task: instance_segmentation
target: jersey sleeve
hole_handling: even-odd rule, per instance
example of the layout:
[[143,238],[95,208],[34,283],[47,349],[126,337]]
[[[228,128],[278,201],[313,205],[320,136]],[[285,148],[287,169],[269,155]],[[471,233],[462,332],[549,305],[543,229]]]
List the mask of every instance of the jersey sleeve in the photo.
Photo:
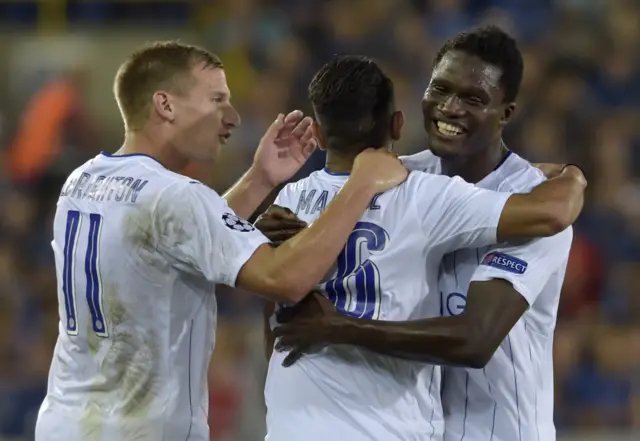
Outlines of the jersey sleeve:
[[416,188],[412,190],[418,217],[424,232],[434,246],[439,246],[444,253],[464,248],[479,248],[485,246],[497,244],[497,229],[502,211],[511,193],[501,193],[483,189],[474,186],[457,177],[451,178],[444,176],[421,173],[416,180]]
[[552,275],[565,265],[568,259],[573,236],[572,228],[569,228],[555,236],[533,240],[521,246],[500,246],[493,248],[484,255],[470,281],[482,282],[494,279],[503,279],[511,283],[516,291],[520,293],[527,301],[531,305],[543,289]]
[[260,245],[269,242],[266,237],[247,221],[237,216],[222,197],[210,188],[196,181],[191,181],[174,185],[163,192],[156,205],[154,216],[156,240],[159,251],[164,254],[175,267],[189,273],[202,275],[210,282],[234,286],[239,271]]

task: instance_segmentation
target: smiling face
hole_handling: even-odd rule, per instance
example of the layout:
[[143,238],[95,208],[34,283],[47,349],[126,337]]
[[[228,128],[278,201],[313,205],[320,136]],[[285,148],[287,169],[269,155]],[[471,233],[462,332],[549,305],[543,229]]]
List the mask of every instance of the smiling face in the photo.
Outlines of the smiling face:
[[436,155],[446,160],[475,155],[491,146],[499,145],[503,127],[509,120],[515,108],[515,103],[504,103],[504,91],[500,83],[502,72],[497,66],[487,63],[478,57],[461,51],[452,50],[446,53],[434,68],[429,85],[422,100],[422,106],[425,130],[429,136],[429,148]]

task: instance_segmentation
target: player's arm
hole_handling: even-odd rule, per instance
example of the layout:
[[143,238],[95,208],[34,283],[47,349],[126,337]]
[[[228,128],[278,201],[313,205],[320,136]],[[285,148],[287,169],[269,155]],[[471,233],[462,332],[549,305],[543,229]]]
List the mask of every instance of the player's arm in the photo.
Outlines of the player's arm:
[[405,180],[408,172],[394,156],[381,150],[368,149],[357,156],[350,177],[330,204],[313,224],[276,248],[266,244],[258,247],[239,272],[236,282],[237,285],[251,291],[262,294],[269,298],[286,303],[295,303],[302,299],[322,278],[332,266],[353,228],[374,195],[394,186]]
[[442,176],[426,175],[418,176],[410,181],[415,185],[411,192],[417,198],[414,206],[418,220],[429,243],[443,254],[460,248],[478,248],[492,245],[510,239],[522,239],[552,236],[564,230],[574,222],[582,207],[586,181],[580,169],[574,166],[568,166],[560,175],[537,186],[530,193],[516,194],[492,191],[476,187],[458,178],[446,178]]
[[[335,344],[350,344],[364,347],[382,354],[437,364],[481,368],[490,360],[495,351],[527,309],[533,303],[548,281],[551,275],[559,269],[568,256],[573,232],[569,229],[556,236],[535,241],[524,246],[510,247],[492,251],[489,255],[500,256],[499,260],[485,258],[474,274],[468,291],[466,307],[462,315],[401,322],[365,320],[342,315],[325,305],[321,308],[316,307],[312,314],[307,311],[300,313],[301,319],[295,318],[275,330],[276,336],[281,338],[277,349],[303,349],[314,343]],[[288,357],[287,364],[294,360]]]
[[559,233],[574,223],[582,209],[584,201],[584,191],[588,182],[579,167],[567,165],[558,176],[539,185],[528,194],[516,194],[510,197],[503,209],[497,231],[497,237],[498,241],[521,237],[529,238],[538,237],[548,237]]
[[152,224],[156,247],[176,269],[204,276],[209,282],[238,286],[271,299],[285,303],[294,303],[302,299],[330,268],[360,216],[364,212],[373,196],[403,182],[407,176],[407,171],[395,156],[382,150],[368,149],[357,156],[351,176],[336,197],[314,224],[277,248],[273,247],[263,235],[247,222],[237,217],[224,201],[212,189],[197,183],[174,184],[166,188],[155,205]]
[[[537,186],[529,193],[511,195],[478,188],[457,178],[453,180],[440,176],[432,176],[431,180],[424,179],[414,190],[414,194],[430,199],[415,204],[421,222],[432,243],[443,245],[443,249],[450,251],[455,249],[480,247],[495,244],[504,240],[553,236],[569,227],[575,220],[582,209],[586,180],[580,169],[574,166],[558,166],[560,170],[554,170],[555,177]],[[280,207],[272,206],[265,216],[265,223],[259,227],[266,235],[276,237],[280,241],[293,236],[306,225],[293,223],[280,212]],[[431,201],[434,192],[439,194],[439,201]]]
[[[274,329],[275,337],[279,339],[275,349],[293,351],[285,360],[285,365],[290,365],[297,357],[297,352],[316,344],[328,345],[343,344],[359,346],[384,355],[434,364],[460,367],[483,368],[499,344],[494,345],[495,335],[500,334],[505,336],[526,309],[527,303],[523,299],[515,302],[508,307],[503,306],[501,301],[512,298],[511,285],[501,279],[490,282],[472,283],[469,289],[465,313],[458,316],[440,317],[410,321],[385,321],[360,319],[343,315],[334,311],[325,313],[314,321],[307,319],[295,319]],[[472,317],[476,317],[479,310],[493,312],[482,316],[482,323],[490,325],[493,330],[490,343],[480,338],[482,328],[474,329]]]
[[243,218],[249,218],[275,187],[266,180],[263,174],[258,171],[255,167],[251,167],[223,196],[234,212]]
[[[289,192],[287,186],[278,195],[274,204],[269,207],[266,212],[259,216],[255,223],[255,227],[263,233],[271,242],[276,247],[296,234],[308,225],[304,221],[300,220],[291,210],[278,204],[286,203],[289,198]],[[275,338],[272,331],[270,321],[275,311],[276,307],[275,302],[266,299],[263,310],[264,338],[265,354],[268,361],[271,357],[273,350]]]
[[242,268],[238,275],[236,284],[248,290],[263,294],[272,300],[288,303],[295,303],[302,299],[329,270],[343,247],[349,234],[375,194],[374,187],[365,180],[352,175],[335,198],[313,224],[276,248],[271,245],[260,246]]

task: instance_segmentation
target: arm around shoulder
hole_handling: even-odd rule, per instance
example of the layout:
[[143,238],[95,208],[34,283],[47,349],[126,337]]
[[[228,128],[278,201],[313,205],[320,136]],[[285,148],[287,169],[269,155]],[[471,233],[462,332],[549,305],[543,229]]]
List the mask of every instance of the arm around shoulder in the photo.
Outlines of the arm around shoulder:
[[349,180],[321,216],[310,226],[283,243],[277,248],[267,245],[259,247],[238,273],[237,285],[249,290],[262,294],[271,299],[286,303],[295,303],[302,299],[326,274],[342,249],[349,234],[375,194],[375,188],[358,184],[358,182]]
[[354,164],[351,175],[338,194],[314,223],[277,247],[260,246],[239,272],[237,283],[241,286],[259,293],[263,293],[275,300],[295,303],[302,299],[326,274],[342,249],[350,233],[376,193],[389,189],[403,182],[407,176],[407,171],[396,157],[382,150],[368,149],[358,155]]
[[569,166],[557,177],[547,181],[534,188],[529,194],[513,194],[504,206],[498,227],[498,237],[499,241],[515,238],[549,237],[559,233],[573,224],[581,212],[584,201],[584,192],[587,185],[586,179],[578,167]]

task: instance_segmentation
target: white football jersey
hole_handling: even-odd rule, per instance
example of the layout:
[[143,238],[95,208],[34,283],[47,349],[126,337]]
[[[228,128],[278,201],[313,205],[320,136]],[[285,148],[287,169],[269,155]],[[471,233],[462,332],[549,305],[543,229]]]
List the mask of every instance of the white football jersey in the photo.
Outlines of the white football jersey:
[[[438,269],[443,255],[455,249],[496,243],[496,230],[503,207],[510,195],[479,189],[460,180],[414,171],[403,184],[374,198],[349,237],[337,261],[337,267],[320,287],[340,312],[361,318],[387,320],[410,320],[439,314],[437,286]],[[427,440],[438,441],[442,439],[443,423],[440,399],[440,367],[384,356],[354,346],[334,346],[303,357],[290,368],[281,367],[286,353],[274,352],[271,358],[265,388],[267,411],[267,441],[313,441],[342,440],[356,441]],[[290,209],[306,222],[313,222],[345,183],[347,176],[322,170],[284,188],[274,203]]]
[[[560,295],[572,240],[572,228],[557,235],[518,244],[505,243],[497,246],[454,251],[443,258],[439,280],[442,316],[459,315],[464,311],[469,282],[502,279],[510,282],[531,306],[514,327],[485,368],[481,369],[444,368],[442,397],[445,416],[445,441],[554,441],[556,437],[553,419],[554,400],[553,377],[553,338]],[[476,184],[478,187],[502,192],[525,193],[545,180],[542,172],[512,152],[492,173]],[[440,160],[428,150],[402,159],[410,169],[441,173]]]
[[249,223],[237,217],[218,194],[204,185],[166,169],[152,157],[140,154],[115,156],[102,153],[74,171],[63,186],[57,205],[52,245],[55,256],[60,319],[59,334],[50,371],[47,395],[39,412],[35,441],[110,441],[209,440],[208,411],[207,370],[214,343],[216,319],[215,283],[234,285],[239,270],[266,238]]

